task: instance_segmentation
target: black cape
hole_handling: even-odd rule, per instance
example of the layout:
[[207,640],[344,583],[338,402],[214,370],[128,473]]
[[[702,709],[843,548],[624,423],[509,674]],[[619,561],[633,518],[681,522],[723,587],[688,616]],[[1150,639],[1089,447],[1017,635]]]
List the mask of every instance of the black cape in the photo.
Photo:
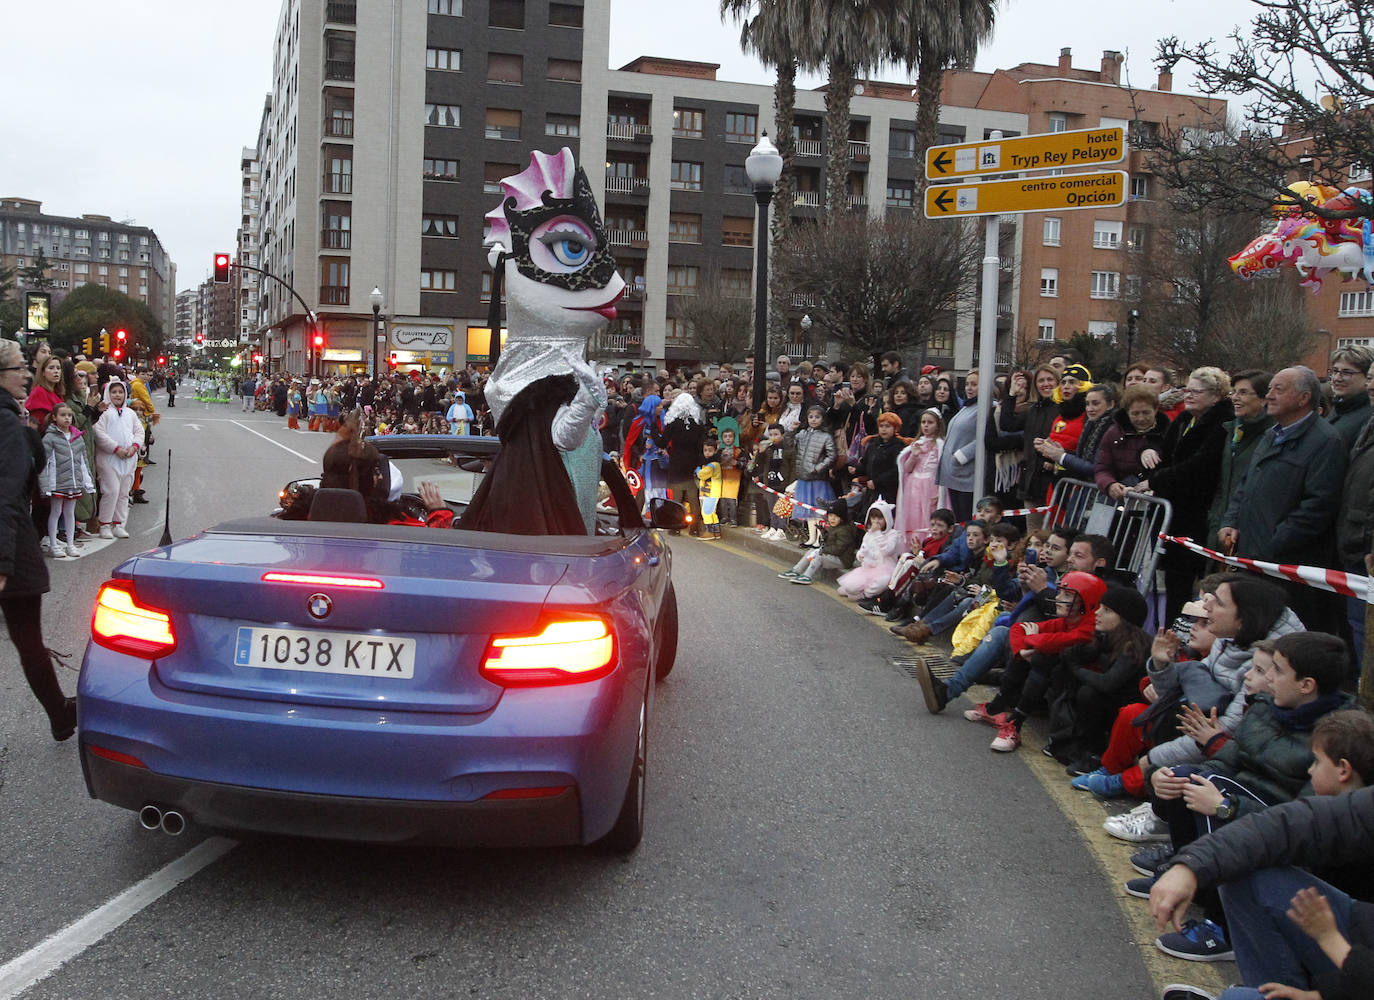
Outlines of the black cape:
[[461,529],[529,535],[587,535],[586,529],[569,474],[552,439],[552,421],[559,407],[573,400],[578,385],[572,375],[542,377],[524,388],[508,404],[496,428],[501,448],[456,527]]

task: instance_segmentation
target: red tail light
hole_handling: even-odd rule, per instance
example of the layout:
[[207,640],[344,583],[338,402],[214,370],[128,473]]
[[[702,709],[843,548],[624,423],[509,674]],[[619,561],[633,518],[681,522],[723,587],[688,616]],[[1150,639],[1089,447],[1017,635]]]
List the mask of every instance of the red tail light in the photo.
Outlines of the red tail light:
[[267,572],[261,577],[264,582],[299,584],[311,586],[326,586],[380,590],[385,589],[383,581],[375,578],[353,577],[329,574],[313,573]]
[[93,744],[89,744],[88,749],[95,756],[126,765],[146,769],[147,765],[137,757],[124,753]]
[[97,597],[91,620],[92,639],[98,644],[125,654],[147,658],[155,658],[167,655],[176,648],[176,639],[169,615],[164,611],[139,603],[132,581],[112,580],[102,585]]
[[614,638],[607,622],[603,618],[561,615],[556,618],[543,620],[537,631],[527,635],[499,635],[492,638],[480,672],[488,679],[503,686],[542,686],[584,682],[602,678],[615,668],[616,654]]

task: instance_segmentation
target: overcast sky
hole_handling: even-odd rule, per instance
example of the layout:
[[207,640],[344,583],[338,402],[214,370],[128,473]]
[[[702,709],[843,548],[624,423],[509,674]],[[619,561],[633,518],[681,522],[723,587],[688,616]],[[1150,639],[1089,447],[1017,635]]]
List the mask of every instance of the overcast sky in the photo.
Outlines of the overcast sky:
[[[154,228],[178,267],[178,288],[192,287],[207,277],[213,251],[232,248],[237,216],[241,147],[255,143],[262,103],[270,85],[270,47],[281,0],[234,0],[228,4],[186,0],[73,0],[57,9],[16,0],[6,4],[0,52],[0,75],[7,97],[0,109],[0,133],[6,140],[0,163],[0,195],[36,198],[54,215],[104,214]],[[1247,0],[1110,0],[1072,9],[1059,0],[1004,0],[994,39],[979,56],[977,68],[985,71],[1029,61],[1055,63],[1061,47],[1072,47],[1076,68],[1098,68],[1103,49],[1127,52],[1127,72],[1138,86],[1151,86],[1156,76],[1150,59],[1158,36],[1175,33],[1186,40],[1221,39],[1237,24],[1248,24],[1257,8]],[[772,74],[739,52],[737,28],[720,24],[717,0],[614,0],[610,62],[619,67],[639,55],[663,55],[721,64],[719,79],[770,83]],[[1180,73],[1174,89],[1185,90],[1189,81]]]

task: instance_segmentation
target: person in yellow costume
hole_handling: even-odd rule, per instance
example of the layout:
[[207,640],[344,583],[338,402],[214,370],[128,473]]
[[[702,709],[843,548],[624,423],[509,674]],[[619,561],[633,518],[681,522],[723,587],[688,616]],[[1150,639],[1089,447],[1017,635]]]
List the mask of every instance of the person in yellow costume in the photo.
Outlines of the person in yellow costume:
[[703,464],[695,469],[703,526],[707,530],[703,536],[704,540],[720,540],[721,532],[717,507],[721,494],[723,475],[721,465],[717,458],[717,441],[708,437],[703,444]]
[[148,449],[153,442],[152,427],[161,420],[145,382],[147,372],[137,372],[128,384],[129,405],[138,415],[143,425],[144,435],[144,446],[140,452],[130,497],[130,502],[136,504],[148,503],[141,483],[144,467],[151,462]]

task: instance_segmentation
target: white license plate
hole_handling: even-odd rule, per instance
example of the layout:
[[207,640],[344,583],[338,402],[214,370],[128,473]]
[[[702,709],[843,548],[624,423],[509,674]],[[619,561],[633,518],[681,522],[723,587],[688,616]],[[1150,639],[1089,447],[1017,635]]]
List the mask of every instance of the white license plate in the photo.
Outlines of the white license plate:
[[355,634],[304,630],[240,627],[237,632],[234,662],[236,666],[403,679],[413,679],[414,673],[416,639],[370,634]]

